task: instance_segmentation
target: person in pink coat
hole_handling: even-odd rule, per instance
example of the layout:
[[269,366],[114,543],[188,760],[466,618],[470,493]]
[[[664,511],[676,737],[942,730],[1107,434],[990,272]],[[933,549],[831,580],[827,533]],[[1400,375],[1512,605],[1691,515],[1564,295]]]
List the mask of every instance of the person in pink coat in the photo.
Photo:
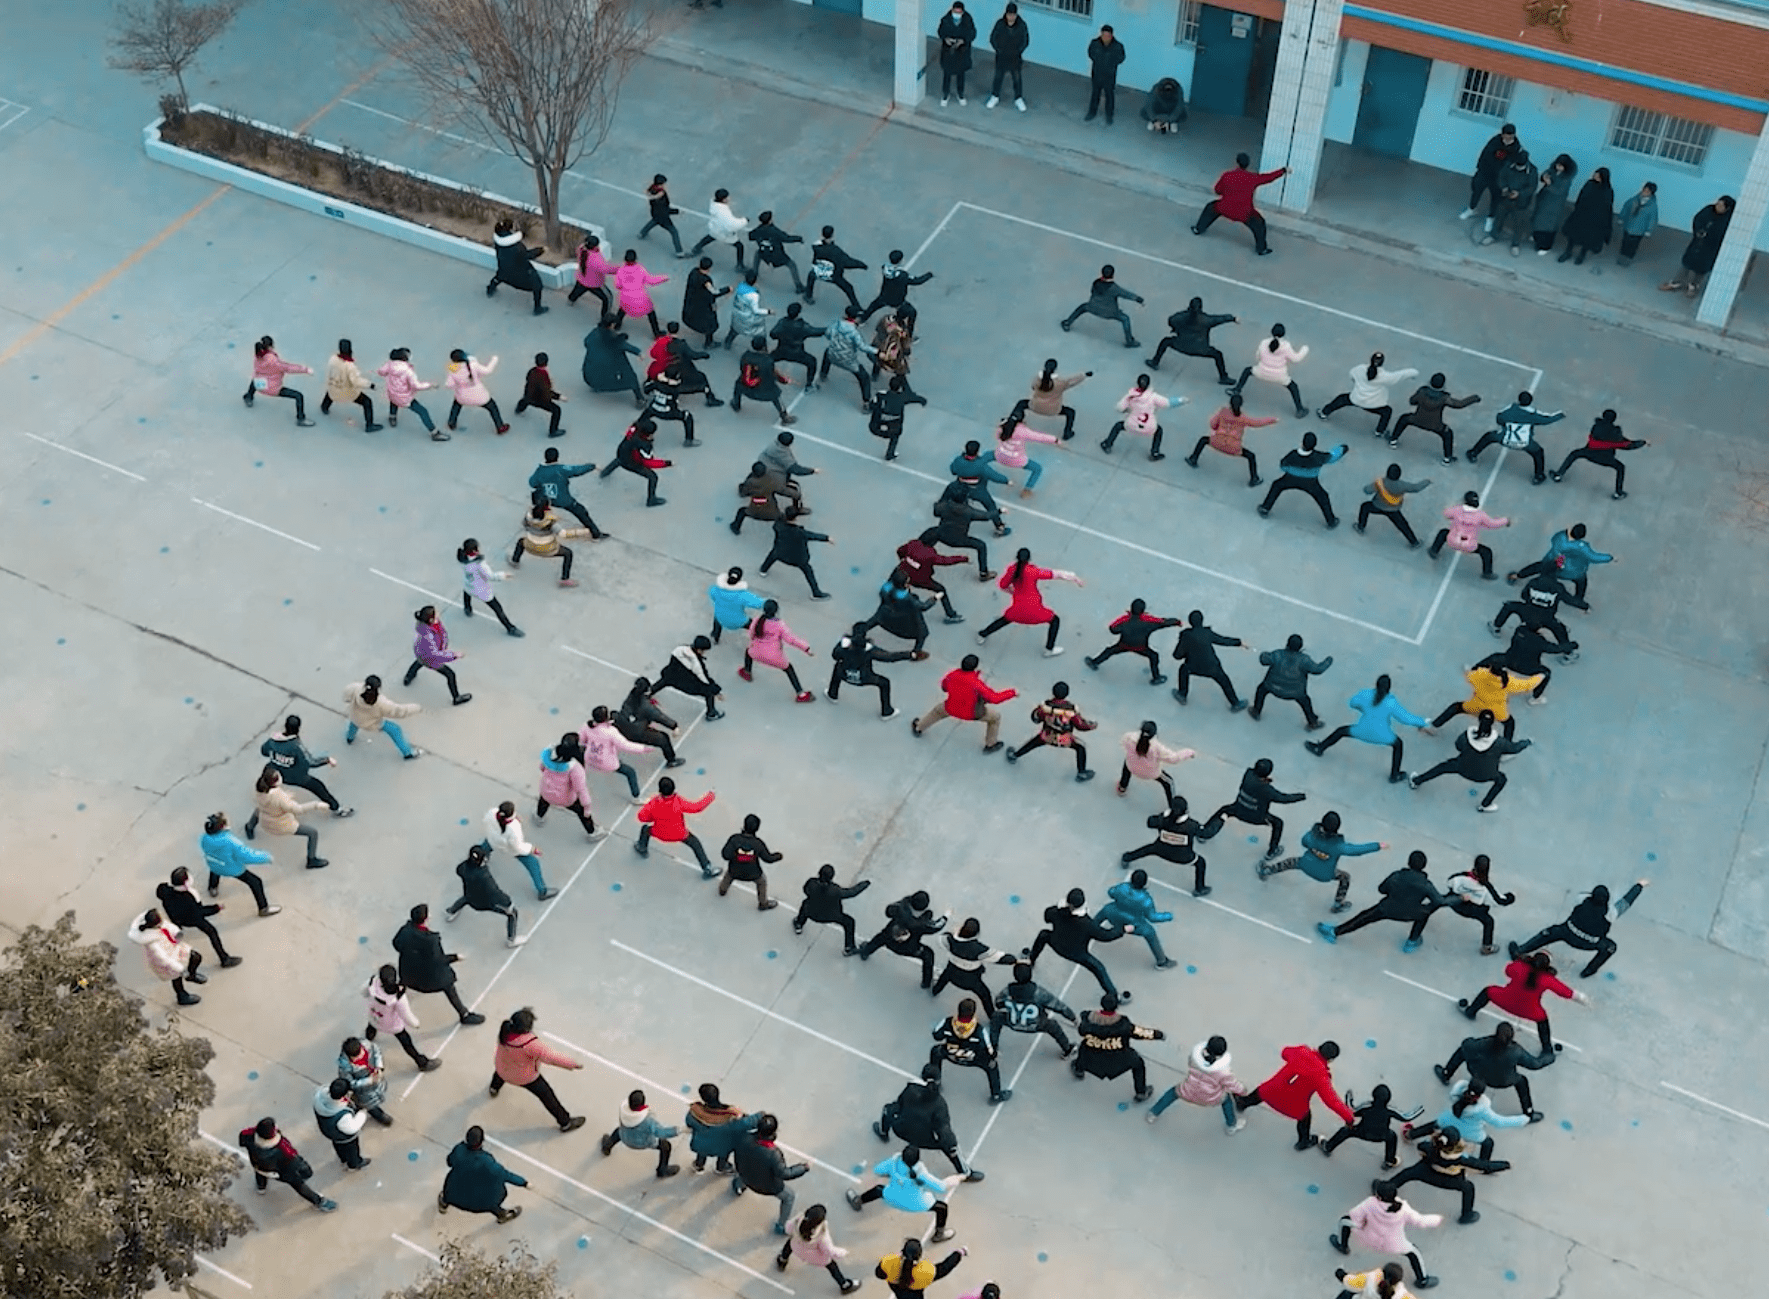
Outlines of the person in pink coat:
[[622,760],[621,753],[646,753],[647,746],[630,741],[617,728],[607,706],[597,705],[590,718],[578,732],[585,768],[616,773],[626,780],[632,805],[637,806],[643,803],[635,770],[630,764]]
[[455,431],[463,406],[485,407],[498,435],[506,434],[510,427],[502,418],[497,405],[484,383],[484,378],[495,371],[500,359],[495,354],[489,362],[481,363],[462,349],[452,349],[444,382],[451,392],[453,400],[446,424],[450,431]]
[[1435,1288],[1439,1279],[1426,1273],[1419,1252],[1406,1236],[1407,1227],[1435,1228],[1442,1224],[1442,1215],[1420,1213],[1400,1197],[1394,1184],[1384,1181],[1373,1184],[1373,1194],[1352,1208],[1340,1221],[1338,1232],[1328,1237],[1330,1245],[1340,1253],[1349,1255],[1351,1240],[1355,1238],[1360,1247],[1381,1255],[1404,1256],[1412,1266],[1416,1289]]
[[1032,429],[1021,421],[1021,410],[1017,409],[997,426],[997,442],[986,457],[1003,469],[1025,468],[1028,473],[1020,493],[1021,498],[1031,498],[1045,468],[1042,463],[1029,457],[1027,442],[1058,444],[1058,436]]
[[1447,508],[1443,513],[1450,525],[1439,531],[1428,552],[1433,559],[1437,558],[1446,544],[1460,552],[1477,554],[1481,560],[1483,580],[1496,580],[1492,548],[1480,542],[1480,533],[1484,530],[1494,530],[1511,526],[1508,518],[1490,516],[1479,508],[1479,495],[1471,490],[1465,494],[1463,504]]
[[1152,720],[1144,720],[1137,732],[1127,732],[1121,738],[1124,756],[1116,792],[1121,797],[1126,796],[1131,777],[1157,782],[1161,787],[1170,807],[1176,794],[1172,779],[1163,768],[1196,758],[1196,751],[1190,748],[1174,749],[1156,740],[1157,724]]
[[1080,587],[1085,583],[1071,571],[1047,569],[1032,564],[1029,548],[1019,548],[1015,561],[998,581],[999,588],[1010,593],[1010,603],[1006,611],[978,633],[978,643],[984,643],[989,636],[1011,624],[1032,625],[1048,625],[1044,657],[1055,657],[1065,651],[1057,642],[1060,631],[1060,618],[1044,603],[1038,584],[1051,579],[1071,582]]
[[1266,427],[1277,423],[1276,417],[1258,418],[1243,415],[1243,395],[1237,391],[1229,394],[1228,405],[1216,412],[1209,420],[1210,434],[1200,438],[1185,463],[1194,468],[1198,467],[1200,454],[1208,446],[1226,455],[1242,457],[1247,463],[1250,488],[1260,485],[1264,480],[1259,476],[1256,456],[1242,445],[1246,429]]
[[591,793],[588,787],[582,744],[576,732],[568,732],[560,737],[559,743],[550,750],[542,750],[540,758],[540,782],[535,814],[537,824],[541,823],[551,806],[559,806],[575,813],[587,834],[594,838],[602,836],[593,818]]
[[842,1295],[848,1295],[860,1288],[860,1281],[844,1276],[838,1261],[847,1256],[848,1251],[837,1245],[828,1229],[826,1207],[820,1203],[813,1205],[786,1223],[787,1242],[775,1258],[776,1269],[784,1273],[793,1258],[813,1266],[824,1268],[836,1282]]
[[396,428],[400,409],[408,408],[413,411],[434,441],[449,441],[449,435],[436,429],[431,416],[416,396],[418,391],[433,389],[436,385],[421,380],[410,362],[410,349],[405,347],[391,349],[388,361],[375,371],[384,380],[388,404],[388,425]]
[[1110,453],[1119,434],[1128,429],[1131,433],[1152,438],[1149,455],[1150,461],[1159,461],[1165,458],[1160,449],[1163,435],[1159,422],[1159,411],[1185,404],[1187,399],[1182,396],[1172,399],[1153,391],[1149,374],[1140,374],[1132,388],[1116,404],[1125,417],[1116,422],[1100,445],[1103,451]]
[[576,1131],[587,1121],[583,1116],[573,1116],[558,1099],[549,1082],[540,1073],[543,1064],[566,1070],[581,1070],[583,1066],[581,1062],[552,1050],[543,1044],[534,1031],[535,1015],[531,1009],[525,1007],[516,1011],[500,1025],[494,1060],[494,1072],[489,1091],[495,1099],[504,1085],[511,1084],[527,1090],[537,1097],[563,1132]]
[[1234,394],[1242,393],[1249,378],[1254,377],[1286,388],[1294,400],[1296,418],[1306,418],[1308,411],[1302,400],[1298,386],[1289,374],[1289,365],[1306,359],[1309,349],[1306,345],[1299,348],[1293,346],[1287,341],[1285,327],[1280,323],[1273,325],[1271,332],[1261,343],[1255,354],[1254,363],[1244,369],[1240,377],[1230,391]]
[[568,303],[573,304],[586,293],[596,296],[601,305],[601,315],[610,315],[614,309],[609,293],[604,286],[607,276],[615,274],[618,268],[601,253],[599,237],[587,234],[577,250],[576,282],[568,297]]
[[261,392],[264,396],[288,398],[295,403],[297,426],[312,427],[314,423],[305,417],[305,395],[298,390],[284,386],[284,376],[291,374],[313,374],[311,367],[285,361],[276,353],[272,337],[265,335],[254,344],[253,378],[243,396],[244,404],[249,408],[254,405],[255,397]]
[[618,306],[614,314],[613,327],[618,331],[626,316],[646,317],[656,339],[663,334],[653,302],[648,291],[649,286],[666,283],[670,277],[650,274],[638,261],[636,249],[627,249],[623,255],[623,264],[614,270],[613,276],[618,298]]
[[789,646],[798,649],[809,657],[816,657],[807,642],[793,633],[780,617],[778,601],[769,598],[763,605],[760,613],[750,627],[750,638],[745,650],[743,665],[737,675],[747,682],[753,680],[753,667],[756,662],[783,671],[796,694],[796,703],[810,703],[815,696],[804,689],[794,667],[789,660],[787,650]]

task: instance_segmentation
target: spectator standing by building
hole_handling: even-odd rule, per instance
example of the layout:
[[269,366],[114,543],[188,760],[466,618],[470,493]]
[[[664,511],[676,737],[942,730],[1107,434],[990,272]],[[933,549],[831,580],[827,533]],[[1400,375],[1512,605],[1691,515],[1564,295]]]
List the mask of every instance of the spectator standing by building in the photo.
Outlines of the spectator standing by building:
[[1657,187],[1656,182],[1646,181],[1639,193],[1624,202],[1620,210],[1620,220],[1622,229],[1618,265],[1625,266],[1632,264],[1643,239],[1650,236],[1656,227],[1658,218]]
[[1500,165],[1493,186],[1497,194],[1481,245],[1490,246],[1510,232],[1512,256],[1519,256],[1523,227],[1531,220],[1539,179],[1539,171],[1530,160],[1527,150],[1520,147]]
[[1566,245],[1558,261],[1563,263],[1576,257],[1575,265],[1583,265],[1587,255],[1600,253],[1613,236],[1615,197],[1608,168],[1599,166],[1581,189],[1572,210],[1565,223]]
[[1018,6],[1010,0],[991,30],[990,42],[994,55],[994,72],[990,96],[984,107],[992,109],[998,103],[1005,76],[1011,76],[1015,107],[1022,112],[1028,111],[1023,95],[1022,75],[1024,54],[1029,45],[1029,28],[1019,17]]
[[1113,26],[1102,25],[1099,34],[1088,44],[1087,53],[1090,66],[1090,95],[1088,111],[1084,120],[1091,121],[1096,117],[1103,102],[1107,125],[1113,124],[1115,113],[1115,97],[1118,69],[1127,56],[1122,44],[1116,41]]
[[1490,232],[1500,200],[1498,178],[1501,171],[1521,149],[1515,127],[1512,123],[1504,123],[1500,129],[1483,147],[1478,157],[1472,179],[1468,206],[1460,215],[1460,219],[1467,220],[1477,215],[1482,197],[1490,197],[1485,227]]
[[942,73],[941,106],[946,107],[955,85],[960,105],[966,105],[965,78],[972,65],[972,47],[977,37],[975,21],[966,11],[963,0],[953,0],[951,7],[938,23],[936,35],[941,44],[940,63]]
[[1717,259],[1737,202],[1727,194],[1696,213],[1692,221],[1692,236],[1682,256],[1679,268],[1668,281],[1658,286],[1664,291],[1683,289],[1687,297],[1694,298],[1699,294]]
[[1578,168],[1569,155],[1562,153],[1541,173],[1532,213],[1532,236],[1538,256],[1545,256],[1551,250],[1567,214],[1571,198],[1571,184]]

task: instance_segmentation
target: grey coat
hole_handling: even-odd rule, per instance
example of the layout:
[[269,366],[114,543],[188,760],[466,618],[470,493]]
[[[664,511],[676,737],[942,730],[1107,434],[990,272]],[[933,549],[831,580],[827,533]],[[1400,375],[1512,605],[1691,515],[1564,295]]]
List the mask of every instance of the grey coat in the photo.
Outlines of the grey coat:
[[1280,649],[1262,652],[1259,656],[1259,662],[1268,669],[1263,684],[1270,694],[1282,699],[1293,700],[1302,698],[1307,692],[1307,678],[1312,675],[1323,673],[1333,665],[1332,655],[1318,663],[1302,650]]
[[1537,191],[1531,230],[1537,233],[1558,232],[1567,215],[1572,179],[1571,173],[1550,170],[1543,174],[1551,179]]

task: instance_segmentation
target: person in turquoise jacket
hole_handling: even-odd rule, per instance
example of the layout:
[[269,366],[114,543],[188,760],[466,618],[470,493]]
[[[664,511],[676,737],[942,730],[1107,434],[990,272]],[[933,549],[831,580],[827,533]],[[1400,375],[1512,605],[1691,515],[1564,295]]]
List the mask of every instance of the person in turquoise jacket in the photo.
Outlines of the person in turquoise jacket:
[[249,866],[269,863],[274,859],[270,853],[250,848],[228,829],[229,822],[225,812],[216,812],[206,819],[203,835],[199,839],[199,848],[209,869],[208,894],[211,898],[218,897],[221,877],[238,878],[250,889],[261,917],[273,916],[281,911],[281,907],[268,902],[261,879]]
[[1409,1130],[1409,1138],[1423,1138],[1444,1127],[1455,1127],[1466,1144],[1479,1147],[1479,1158],[1491,1159],[1495,1142],[1487,1128],[1515,1128],[1527,1126],[1530,1122],[1529,1114],[1501,1115],[1494,1110],[1484,1084],[1477,1080],[1460,1080],[1452,1088],[1450,1105],[1432,1121]]
[[1539,574],[1547,574],[1574,585],[1573,596],[1565,602],[1589,612],[1585,599],[1591,565],[1615,562],[1615,556],[1594,549],[1586,540],[1587,528],[1582,522],[1555,533],[1545,555],[1539,560],[1507,575],[1507,583],[1514,584],[1522,578]]
[[745,628],[752,621],[752,611],[759,611],[767,601],[749,590],[745,582],[742,567],[732,567],[708,588],[707,593],[712,605],[713,619],[710,636],[715,644],[719,643],[723,630]]
[[1390,847],[1387,842],[1350,843],[1341,834],[1341,819],[1337,811],[1329,811],[1301,837],[1303,854],[1271,864],[1261,863],[1257,868],[1259,879],[1264,880],[1276,874],[1295,869],[1320,882],[1336,882],[1336,893],[1330,912],[1337,913],[1350,909],[1347,899],[1352,877],[1338,865],[1342,857],[1367,855]]
[[1146,939],[1158,969],[1169,969],[1178,964],[1165,954],[1154,926],[1172,921],[1172,913],[1158,910],[1148,889],[1149,877],[1146,870],[1139,868],[1133,871],[1128,880],[1114,885],[1108,890],[1109,902],[1097,912],[1097,918],[1113,926],[1124,927]]
[[1361,715],[1356,723],[1340,726],[1319,742],[1305,741],[1305,747],[1317,757],[1348,736],[1370,744],[1391,747],[1390,783],[1399,783],[1408,777],[1402,766],[1404,745],[1392,728],[1396,722],[1417,728],[1429,735],[1432,730],[1427,720],[1412,713],[1392,693],[1390,676],[1383,674],[1378,677],[1373,688],[1363,690],[1352,696],[1347,704]]
[[[935,1227],[932,1238],[936,1244],[951,1239],[956,1233],[947,1226],[949,1207],[945,1197],[949,1184],[934,1176],[921,1161],[921,1150],[912,1144],[905,1146],[901,1152],[875,1166],[874,1175],[886,1179],[862,1192],[846,1191],[847,1202],[858,1213],[866,1204],[882,1198],[890,1206],[906,1212],[933,1211]],[[955,1182],[964,1180],[962,1173],[951,1180]]]

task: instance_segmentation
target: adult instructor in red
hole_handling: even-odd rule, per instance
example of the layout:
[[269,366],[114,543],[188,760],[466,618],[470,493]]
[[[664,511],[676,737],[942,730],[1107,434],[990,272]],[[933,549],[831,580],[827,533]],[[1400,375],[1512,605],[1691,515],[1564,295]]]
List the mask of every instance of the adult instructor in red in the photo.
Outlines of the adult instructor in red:
[[1281,168],[1265,173],[1252,172],[1250,155],[1240,152],[1236,157],[1236,167],[1222,173],[1214,187],[1218,198],[1207,203],[1191,233],[1202,236],[1219,217],[1225,218],[1246,225],[1254,237],[1257,254],[1263,256],[1271,253],[1266,236],[1266,222],[1254,205],[1254,197],[1258,188],[1287,174],[1288,168]]

